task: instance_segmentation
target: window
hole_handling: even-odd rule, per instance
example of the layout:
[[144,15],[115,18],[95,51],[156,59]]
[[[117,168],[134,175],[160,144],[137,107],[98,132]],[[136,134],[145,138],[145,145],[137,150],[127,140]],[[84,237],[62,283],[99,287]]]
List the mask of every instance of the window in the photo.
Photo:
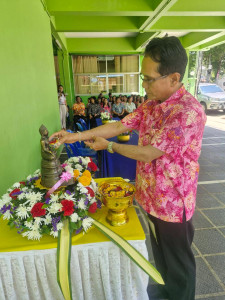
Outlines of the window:
[[75,88],[76,94],[83,95],[93,95],[101,93],[101,92],[106,93],[139,93],[139,55],[125,55],[121,56],[115,55],[109,55],[107,56],[72,56]]

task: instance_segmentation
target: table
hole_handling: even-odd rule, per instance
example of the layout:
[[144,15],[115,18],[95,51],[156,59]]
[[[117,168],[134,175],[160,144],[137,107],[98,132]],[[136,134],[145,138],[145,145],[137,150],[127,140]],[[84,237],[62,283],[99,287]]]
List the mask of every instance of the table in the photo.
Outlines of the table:
[[[148,276],[137,266],[115,245],[111,242],[97,229],[93,227],[85,234],[81,233],[72,237],[71,262],[71,276],[73,300],[143,300],[148,299],[147,290],[148,280]],[[56,254],[57,240],[50,236],[44,236],[40,242],[36,241],[29,241],[16,233],[15,229],[11,230],[5,221],[0,218],[0,234],[1,238],[0,249],[0,300],[64,300],[57,283],[56,274]],[[148,257],[144,233],[135,211],[132,207],[128,209],[128,215],[130,220],[126,225],[119,227],[112,227],[107,224],[105,220],[107,209],[104,207],[93,216],[104,224],[108,226],[127,240],[147,258]]]
[[[117,153],[113,153],[113,154],[110,153],[106,150],[102,150],[100,153],[100,177],[115,177],[119,176],[123,178],[126,178],[132,181],[135,181],[136,173],[136,160],[128,158]],[[133,131],[132,135],[129,141],[125,143],[119,142],[116,137],[111,138],[108,140],[118,143],[129,145],[137,145],[138,143],[138,138],[139,138],[137,133]]]

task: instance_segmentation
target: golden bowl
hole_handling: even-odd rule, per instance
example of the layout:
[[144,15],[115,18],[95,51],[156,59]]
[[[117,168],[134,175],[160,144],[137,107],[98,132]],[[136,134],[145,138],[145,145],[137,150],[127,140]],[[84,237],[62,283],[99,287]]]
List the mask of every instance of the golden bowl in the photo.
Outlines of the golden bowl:
[[110,120],[102,120],[102,124],[110,123],[109,122]]
[[109,209],[106,219],[112,226],[120,226],[125,224],[129,221],[127,214],[127,208],[132,205],[132,203],[135,191],[135,187],[131,184],[121,179],[116,180],[114,179],[109,179],[102,183],[99,187],[99,192],[101,196],[101,199],[105,206]]
[[130,140],[130,135],[118,135],[117,137],[118,141],[122,142],[126,142]]

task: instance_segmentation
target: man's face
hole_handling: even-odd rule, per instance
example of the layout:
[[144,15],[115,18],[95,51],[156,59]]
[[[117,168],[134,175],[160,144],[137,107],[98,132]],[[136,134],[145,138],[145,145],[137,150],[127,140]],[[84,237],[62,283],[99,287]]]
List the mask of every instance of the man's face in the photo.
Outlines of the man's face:
[[[164,78],[148,83],[150,82],[144,81],[143,80],[142,85],[145,90],[149,100],[159,100],[164,101],[169,98],[172,93],[171,90],[171,81],[169,76]],[[142,64],[141,72],[143,75],[145,80],[146,79],[153,79],[158,78],[162,76],[158,71],[158,69],[159,63],[155,62],[149,57],[144,57]]]

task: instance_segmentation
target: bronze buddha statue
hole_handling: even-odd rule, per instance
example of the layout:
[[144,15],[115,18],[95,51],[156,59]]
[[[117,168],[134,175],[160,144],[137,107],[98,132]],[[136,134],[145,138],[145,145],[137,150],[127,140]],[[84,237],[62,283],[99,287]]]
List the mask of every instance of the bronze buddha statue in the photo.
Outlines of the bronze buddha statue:
[[41,135],[41,141],[40,139],[41,147],[41,154],[42,158],[41,163],[41,183],[44,187],[51,188],[60,178],[61,173],[62,175],[62,168],[59,160],[57,156],[56,149],[50,146],[49,141],[48,131],[46,127],[43,125],[39,128],[39,131]]

